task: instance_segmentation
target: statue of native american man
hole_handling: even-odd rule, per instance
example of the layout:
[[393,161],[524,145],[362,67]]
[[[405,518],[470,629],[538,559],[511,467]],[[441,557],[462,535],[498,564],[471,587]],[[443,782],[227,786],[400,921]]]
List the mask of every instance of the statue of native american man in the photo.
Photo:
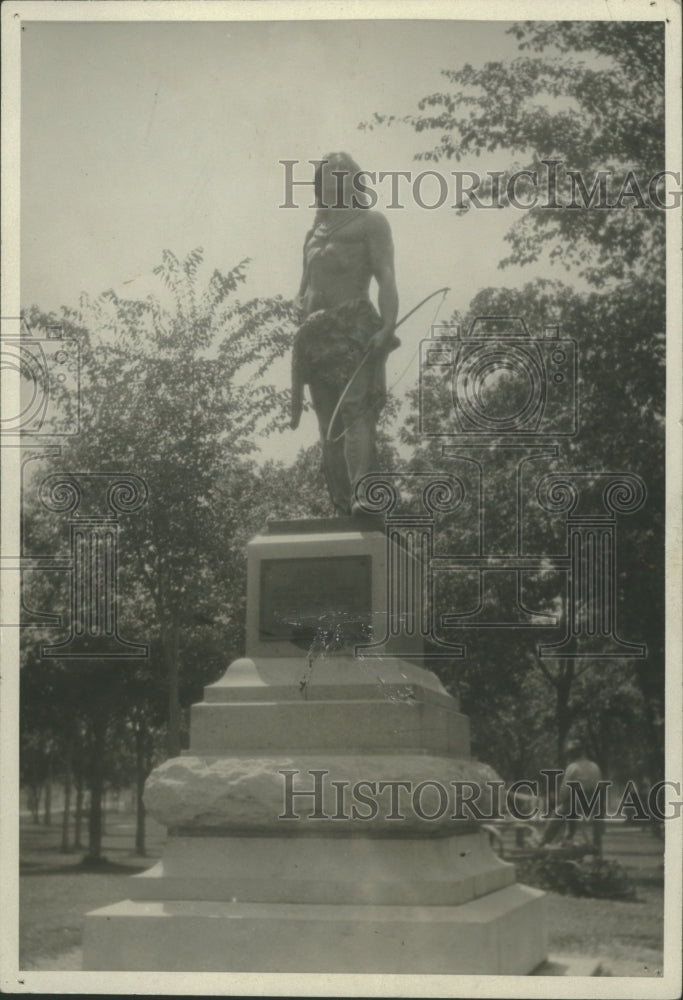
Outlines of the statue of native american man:
[[[323,467],[330,498],[338,515],[357,513],[353,492],[358,481],[369,472],[378,472],[376,445],[378,416],[386,400],[386,357],[401,342],[394,336],[398,306],[390,225],[381,213],[369,208],[358,181],[361,170],[347,153],[330,153],[319,161],[314,180],[316,209],[315,224],[306,236],[303,254],[303,274],[297,300],[304,318],[294,343],[292,363],[292,402],[291,427],[296,430],[302,413],[304,385],[308,384],[322,439]],[[370,301],[370,287],[373,276],[378,285],[378,312]]]

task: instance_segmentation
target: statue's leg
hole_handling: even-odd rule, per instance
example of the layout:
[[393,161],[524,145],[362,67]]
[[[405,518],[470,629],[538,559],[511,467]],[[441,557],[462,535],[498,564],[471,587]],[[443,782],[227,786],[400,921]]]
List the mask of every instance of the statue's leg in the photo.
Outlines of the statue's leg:
[[343,439],[345,462],[350,483],[350,498],[352,503],[356,484],[367,473],[379,471],[376,445],[377,401],[376,397],[378,378],[377,366],[382,363],[369,358],[354,380],[341,408],[340,420],[346,432]]
[[[344,445],[345,439],[337,441],[327,441],[328,428],[338,400],[338,393],[323,382],[317,380],[310,383],[311,397],[318,421],[322,444],[323,470],[330,498],[337,513],[341,515],[348,515],[350,511],[351,488],[347,468]],[[339,416],[335,423],[340,425],[333,428],[333,436],[337,436],[344,430]]]

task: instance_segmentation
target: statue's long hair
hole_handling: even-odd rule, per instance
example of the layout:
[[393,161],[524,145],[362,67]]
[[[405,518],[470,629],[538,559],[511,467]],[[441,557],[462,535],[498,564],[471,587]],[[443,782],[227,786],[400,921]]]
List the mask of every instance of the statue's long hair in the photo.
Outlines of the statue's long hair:
[[[323,180],[322,176],[323,168],[327,167],[330,171],[343,171],[351,177],[361,172],[361,169],[354,159],[346,152],[339,151],[325,154],[316,168],[314,178],[315,203],[318,207],[317,217],[321,213],[323,202]],[[359,207],[369,207],[370,201],[369,197],[362,192],[356,190],[349,185],[348,196],[354,199],[353,205]]]

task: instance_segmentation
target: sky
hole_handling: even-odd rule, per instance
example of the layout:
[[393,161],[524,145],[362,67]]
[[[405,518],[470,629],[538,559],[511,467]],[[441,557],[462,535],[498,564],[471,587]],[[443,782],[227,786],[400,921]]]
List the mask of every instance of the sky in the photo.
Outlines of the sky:
[[[76,303],[82,290],[94,296],[110,288],[135,299],[159,288],[152,273],[166,247],[179,256],[203,246],[207,278],[213,269],[228,270],[245,257],[252,259],[243,296],[295,295],[301,276],[301,246],[312,219],[307,188],[296,192],[301,207],[284,210],[284,159],[297,159],[296,178],[312,175],[307,160],[344,148],[367,170],[421,170],[414,153],[436,144],[438,133],[417,134],[405,124],[366,132],[357,127],[376,111],[400,115],[417,110],[418,98],[449,86],[440,70],[512,57],[518,52],[504,22],[362,21],[176,22],[24,22],[22,36],[21,303],[51,309]],[[443,207],[430,212],[406,199],[406,208],[384,211],[393,229],[401,315],[441,285],[452,289],[439,318],[466,307],[479,288],[525,282],[540,273],[562,277],[548,269],[496,269],[507,248],[502,236],[514,220],[513,209],[455,214],[450,199]],[[428,333],[434,302],[411,319],[401,331],[403,346],[391,356],[387,375],[390,387],[404,373],[397,393],[415,382],[417,341]],[[265,443],[263,454],[287,458],[317,438],[314,416],[307,413],[297,434]],[[498,159],[443,164],[442,170],[505,168],[508,162],[502,153]],[[275,373],[276,381],[288,382],[289,361]]]

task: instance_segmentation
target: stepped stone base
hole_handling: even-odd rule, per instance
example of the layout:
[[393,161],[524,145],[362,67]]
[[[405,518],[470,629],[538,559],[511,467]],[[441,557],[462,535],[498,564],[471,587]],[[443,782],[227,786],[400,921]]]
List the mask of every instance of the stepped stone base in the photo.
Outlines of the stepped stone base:
[[532,974],[536,976],[604,977],[608,977],[614,974],[609,971],[610,965],[609,960],[605,960],[598,957],[572,954],[550,954],[545,961],[535,969]]
[[[477,804],[482,812],[491,812],[493,788],[503,784],[488,766],[470,759],[469,722],[435,675],[421,666],[426,652],[415,607],[404,616],[387,614],[387,567],[397,556],[375,524],[355,521],[315,531],[315,524],[276,525],[248,547],[247,651],[192,709],[190,750],[153,771],[146,784],[145,803],[150,814],[170,830],[162,861],[129,881],[129,899],[87,914],[84,932],[84,969],[98,971],[275,972],[449,974],[530,974],[546,957],[544,894],[515,882],[515,869],[492,853],[487,836],[458,805],[458,781],[481,790]],[[312,621],[354,626],[358,616],[372,621],[373,646],[359,651],[350,637],[315,657],[298,647]],[[406,577],[405,593],[418,593],[419,565],[410,547],[399,552]],[[388,788],[409,783],[396,799]],[[358,795],[356,786],[372,799],[374,809]],[[316,771],[324,786],[316,792]]]
[[157,971],[269,972],[290,973],[528,974],[544,960],[547,950],[538,910],[543,893],[517,884],[459,906],[392,906],[186,901],[126,901],[90,913],[85,930],[84,968],[91,971],[119,969]]

